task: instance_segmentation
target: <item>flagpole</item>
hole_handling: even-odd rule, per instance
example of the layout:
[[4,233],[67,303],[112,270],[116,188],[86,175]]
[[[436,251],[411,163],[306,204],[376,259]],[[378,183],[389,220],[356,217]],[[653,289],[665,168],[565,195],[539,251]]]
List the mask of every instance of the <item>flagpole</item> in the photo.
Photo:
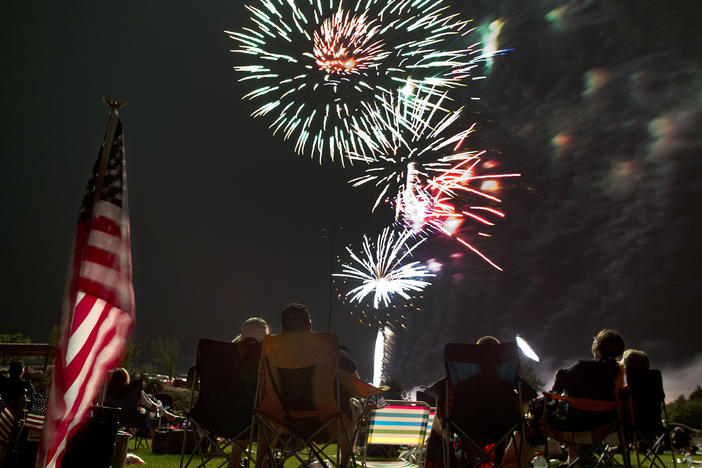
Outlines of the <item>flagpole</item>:
[[[98,168],[93,206],[94,209],[102,191],[103,180],[112,146],[114,141],[114,137],[119,119],[119,109],[128,103],[116,101],[103,97],[103,102],[110,108],[110,112],[107,129],[101,150],[99,168]],[[101,407],[104,403],[107,385],[107,379],[104,380],[98,401]],[[91,215],[91,220],[94,216],[94,211]]]
[[99,170],[97,172],[97,176],[95,188],[95,196],[93,206],[93,208],[98,201],[102,190],[104,175],[113,143],[118,121],[119,121],[119,109],[127,104],[126,102],[122,102],[111,100],[103,96],[103,101],[110,109],[110,113],[107,130],[104,138],[100,156]]

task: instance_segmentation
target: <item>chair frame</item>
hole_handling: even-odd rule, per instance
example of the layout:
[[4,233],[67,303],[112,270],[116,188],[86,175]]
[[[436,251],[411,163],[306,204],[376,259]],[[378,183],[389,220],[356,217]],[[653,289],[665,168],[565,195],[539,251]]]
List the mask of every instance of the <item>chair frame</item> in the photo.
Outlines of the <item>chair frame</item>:
[[134,440],[134,450],[141,448],[150,448],[149,443],[150,437],[146,434],[140,432],[142,429],[141,425],[142,421],[146,416],[141,414],[138,410],[140,406],[141,396],[141,392],[144,384],[143,379],[135,379],[130,382],[129,386],[134,386],[139,390],[134,394],[135,398],[133,410],[119,406],[119,421],[120,427],[124,427],[126,432],[132,437],[129,438]]
[[[188,382],[191,392],[188,408],[184,422],[185,428],[181,449],[180,468],[184,468],[189,467],[196,454],[199,456],[200,462],[195,468],[204,468],[209,462],[218,457],[224,457],[223,462],[215,466],[220,467],[229,464],[229,455],[224,450],[228,447],[234,444],[238,444],[238,440],[244,439],[250,434],[251,428],[250,424],[238,432],[237,434],[230,438],[221,437],[212,433],[195,419],[192,416],[191,412],[193,408],[194,397],[196,389],[200,392],[199,382],[200,376],[198,368],[196,364],[190,376],[193,380]],[[191,427],[193,433],[197,434],[197,439],[194,450],[190,454],[184,465],[185,453],[185,449]],[[197,362],[200,363],[200,343],[198,343],[198,351]],[[242,447],[242,455],[248,445]],[[209,450],[204,450],[207,446]]]
[[[262,350],[255,404],[252,420],[250,442],[246,452],[248,462],[246,466],[250,467],[254,460],[257,468],[261,466],[283,468],[287,459],[294,458],[303,466],[312,461],[317,461],[324,467],[332,466],[337,468],[341,467],[341,451],[339,442],[340,436],[347,438],[346,442],[350,450],[350,459],[352,467],[356,465],[351,436],[343,420],[343,414],[339,406],[340,382],[337,356],[336,372],[334,382],[334,393],[336,397],[337,411],[318,426],[307,436],[295,432],[295,430],[269,418],[260,408],[264,386],[263,382],[270,379],[273,392],[282,403],[281,395],[271,371],[271,364],[263,349]],[[321,442],[314,440],[320,434],[328,434],[326,430],[336,423],[336,437],[329,436],[329,440]],[[336,441],[336,461],[325,457],[324,450]],[[283,406],[283,410],[286,416],[295,419],[290,414],[288,409]],[[254,440],[257,444],[255,454],[253,448]],[[264,455],[261,449],[262,445],[267,449]],[[306,457],[300,455],[307,451]],[[264,341],[264,349],[266,341],[268,337]]]
[[641,455],[640,444],[645,437],[641,430],[637,427],[636,418],[633,407],[633,396],[625,407],[627,414],[627,422],[633,436],[632,444],[636,454],[637,467],[642,468],[647,461],[647,468],[665,468],[666,465],[661,458],[660,450],[664,447],[666,440],[671,448],[671,455],[673,466],[676,467],[677,463],[675,452],[672,448],[672,443],[668,421],[669,421],[664,396],[659,403],[663,413],[663,432],[657,435],[650,447]]
[[[625,468],[631,468],[630,457],[624,427],[625,414],[623,401],[627,401],[629,393],[625,390],[618,392],[617,401],[606,401],[559,395],[548,392],[543,392],[544,398],[543,412],[540,424],[543,435],[554,439],[565,445],[568,450],[574,452],[577,456],[567,464],[567,468],[571,468],[577,465],[586,458],[595,457],[595,466],[602,466],[606,462],[611,465],[621,465],[614,460],[609,451],[609,445],[605,439],[611,434],[616,434],[619,443],[619,447]],[[547,421],[547,409],[549,401],[564,401],[574,408],[595,413],[613,410],[617,409],[617,417],[601,426],[585,431],[569,431],[552,428]],[[548,460],[548,444],[545,444],[545,456]],[[585,437],[585,442],[579,442],[578,437]]]
[[[452,436],[454,432],[469,443],[480,455],[474,463],[474,466],[486,465],[492,467],[500,466],[493,457],[497,448],[504,442],[506,448],[511,440],[515,445],[517,466],[521,468],[521,455],[523,443],[517,443],[513,432],[518,431],[520,435],[520,441],[524,441],[525,427],[525,418],[523,412],[523,402],[521,384],[517,374],[513,383],[517,396],[519,411],[519,418],[498,440],[494,441],[492,447],[484,452],[484,447],[472,439],[460,425],[451,418],[450,391],[452,385],[451,381],[447,355],[449,347],[459,346],[469,348],[476,346],[494,346],[496,345],[476,345],[448,343],[445,348],[444,362],[446,367],[446,380],[444,400],[445,407],[442,422],[445,426],[443,433],[443,460],[445,468],[450,466],[450,455]],[[516,364],[518,369],[518,353],[516,349],[516,344],[512,343],[515,347]],[[511,343],[497,344],[497,346],[504,346]],[[475,361],[459,361],[463,362],[477,362]]]

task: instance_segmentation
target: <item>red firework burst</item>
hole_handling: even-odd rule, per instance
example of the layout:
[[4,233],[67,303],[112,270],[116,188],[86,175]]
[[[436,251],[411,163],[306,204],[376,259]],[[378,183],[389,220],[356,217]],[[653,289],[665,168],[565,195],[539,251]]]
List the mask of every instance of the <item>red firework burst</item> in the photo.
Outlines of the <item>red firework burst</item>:
[[319,69],[328,73],[341,74],[349,74],[377,66],[390,53],[383,50],[384,43],[378,36],[379,25],[374,21],[367,21],[366,14],[356,16],[339,9],[334,15],[324,20],[318,31],[314,32],[313,54],[317,65]]

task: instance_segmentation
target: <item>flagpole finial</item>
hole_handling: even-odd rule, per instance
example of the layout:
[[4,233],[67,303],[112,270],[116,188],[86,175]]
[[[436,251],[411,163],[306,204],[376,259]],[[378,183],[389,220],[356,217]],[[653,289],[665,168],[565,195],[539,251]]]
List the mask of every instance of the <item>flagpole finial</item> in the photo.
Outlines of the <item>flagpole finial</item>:
[[128,104],[126,103],[128,102],[122,102],[114,100],[111,100],[105,97],[103,97],[103,102],[112,110],[118,110]]

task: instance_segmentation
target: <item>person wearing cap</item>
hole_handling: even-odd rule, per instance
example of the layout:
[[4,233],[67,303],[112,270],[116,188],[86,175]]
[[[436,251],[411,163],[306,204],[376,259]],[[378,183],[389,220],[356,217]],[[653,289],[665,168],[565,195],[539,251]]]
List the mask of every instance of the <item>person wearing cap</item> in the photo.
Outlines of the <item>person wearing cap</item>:
[[264,319],[259,317],[250,317],[242,323],[239,335],[232,340],[233,344],[247,340],[253,340],[259,343],[270,333],[270,327]]

